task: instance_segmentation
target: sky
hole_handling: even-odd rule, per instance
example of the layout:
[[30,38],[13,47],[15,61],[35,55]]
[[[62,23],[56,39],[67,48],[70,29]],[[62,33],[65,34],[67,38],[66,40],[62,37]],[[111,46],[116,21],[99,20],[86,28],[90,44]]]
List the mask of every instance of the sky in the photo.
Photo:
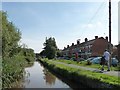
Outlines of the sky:
[[[54,37],[56,41],[56,43],[59,49],[62,49],[68,45],[70,45],[73,43],[77,44],[77,39],[78,39],[82,40],[79,42],[84,42],[84,39],[87,38],[90,40],[95,38],[95,36],[104,37],[108,36],[109,34],[109,21],[108,23],[109,17],[108,0],[101,0],[105,2],[87,2],[89,1],[83,2],[84,1],[78,2],[79,1],[73,2],[56,2],[52,2],[48,2],[48,0],[45,2],[33,2],[25,0],[23,1],[25,2],[9,2],[9,0],[5,0],[4,3],[2,0],[2,10],[7,12],[8,16],[8,20],[13,22],[17,28],[19,28],[22,34],[22,37],[20,42],[25,44],[30,48],[34,49],[35,52],[38,53],[43,50],[42,48],[44,47],[43,44],[45,42],[45,38],[48,37]],[[118,44],[118,1],[115,0],[112,4],[112,33],[112,38],[111,42],[115,45]]]

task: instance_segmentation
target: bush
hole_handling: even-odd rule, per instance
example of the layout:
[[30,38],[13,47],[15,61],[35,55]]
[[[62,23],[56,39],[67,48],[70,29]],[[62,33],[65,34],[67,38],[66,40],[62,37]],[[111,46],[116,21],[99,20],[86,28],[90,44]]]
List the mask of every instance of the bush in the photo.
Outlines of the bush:
[[90,60],[87,60],[86,66],[87,65],[91,65],[92,63],[91,64]]

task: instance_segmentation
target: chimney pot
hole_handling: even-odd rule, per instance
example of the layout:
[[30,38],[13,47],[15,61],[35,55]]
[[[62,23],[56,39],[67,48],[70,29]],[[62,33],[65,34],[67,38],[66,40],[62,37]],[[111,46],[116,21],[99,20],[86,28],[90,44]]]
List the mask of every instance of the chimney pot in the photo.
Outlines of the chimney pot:
[[89,39],[85,38],[85,42],[89,41],[87,40]]
[[80,39],[78,39],[77,42],[77,44],[80,44]]
[[72,46],[74,46],[74,43],[72,43]]
[[99,36],[95,36],[95,39],[99,38],[97,37]]
[[69,45],[67,45],[67,48],[69,48]]
[[105,37],[108,42],[108,37],[107,36]]

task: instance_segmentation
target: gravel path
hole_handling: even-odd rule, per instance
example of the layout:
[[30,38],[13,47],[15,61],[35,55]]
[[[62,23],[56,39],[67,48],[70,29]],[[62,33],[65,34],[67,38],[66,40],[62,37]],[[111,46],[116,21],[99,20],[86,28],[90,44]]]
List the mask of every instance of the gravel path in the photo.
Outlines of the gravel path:
[[94,68],[90,68],[82,66],[80,66],[72,64],[68,64],[61,62],[53,61],[51,61],[57,63],[55,64],[59,63],[57,64],[62,64],[70,67],[79,68],[86,70],[93,71],[94,72],[98,72],[102,74],[107,74],[108,75],[120,77],[120,71],[102,71],[99,69]]

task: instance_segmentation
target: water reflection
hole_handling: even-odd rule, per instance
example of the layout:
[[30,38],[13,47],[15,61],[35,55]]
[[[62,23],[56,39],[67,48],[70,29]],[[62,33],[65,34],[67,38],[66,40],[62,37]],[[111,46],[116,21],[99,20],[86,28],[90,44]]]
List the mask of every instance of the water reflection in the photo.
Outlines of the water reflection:
[[29,68],[25,68],[25,71],[29,73],[26,73],[26,75],[24,79],[24,82],[25,88],[69,88],[69,86],[63,82],[51,73],[38,62],[34,62],[34,65],[33,66]]
[[[47,83],[49,83],[49,85],[55,84],[57,80],[59,80],[67,84],[70,88],[67,90],[79,90],[81,88],[86,88],[86,86],[80,83],[77,83],[76,81],[76,83],[66,79],[60,75],[55,73],[51,71],[50,73],[49,70],[48,71],[45,67],[43,71],[45,75],[46,84]],[[60,84],[64,86],[64,84],[62,83]],[[41,63],[41,65],[42,65],[42,64]],[[57,78],[57,79],[56,80],[56,78]]]
[[46,82],[46,84],[50,85],[51,86],[55,84],[56,78],[53,74],[52,74],[46,69],[43,70],[45,76],[44,77],[44,78]]
[[[78,88],[82,86],[79,85],[76,86],[76,84],[72,83],[71,82],[66,80],[63,78],[61,78],[61,76],[55,74],[55,75],[45,68],[38,62],[34,62],[33,66],[25,68],[26,73],[23,79],[21,79],[19,83],[13,88],[69,88],[69,90],[71,90],[74,88]],[[74,89],[75,90],[77,89]]]

